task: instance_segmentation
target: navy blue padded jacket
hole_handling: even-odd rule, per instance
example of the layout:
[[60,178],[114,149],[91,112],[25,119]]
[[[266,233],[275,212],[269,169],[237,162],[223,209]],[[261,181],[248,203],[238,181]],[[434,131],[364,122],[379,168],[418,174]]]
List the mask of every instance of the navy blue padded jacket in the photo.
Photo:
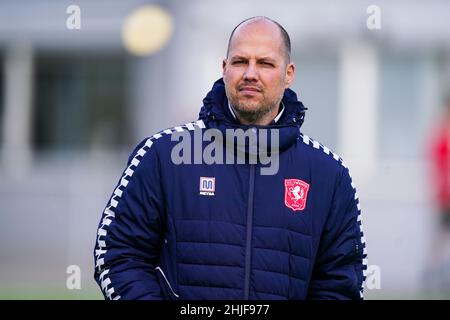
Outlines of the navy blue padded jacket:
[[279,169],[275,175],[262,175],[260,171],[262,164],[174,164],[171,157],[172,148],[179,142],[170,139],[174,132],[184,131],[192,135],[213,128],[222,132],[226,129],[249,128],[238,123],[229,110],[223,80],[219,79],[205,98],[197,121],[162,131],[142,141],[135,149],[101,217],[94,251],[95,277],[106,299],[219,299],[223,300],[236,299],[362,299],[366,267],[366,246],[362,230],[359,200],[348,169],[341,158],[327,148],[300,132],[306,110],[291,89],[285,91],[282,101],[285,108],[279,120],[263,128],[279,130]]

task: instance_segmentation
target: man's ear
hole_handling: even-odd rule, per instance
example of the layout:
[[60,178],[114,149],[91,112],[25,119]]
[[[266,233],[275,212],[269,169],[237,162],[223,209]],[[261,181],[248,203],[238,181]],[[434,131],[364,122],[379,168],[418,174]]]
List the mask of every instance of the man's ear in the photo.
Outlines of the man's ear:
[[289,88],[292,83],[294,79],[295,70],[295,66],[293,63],[289,63],[286,70],[285,88]]
[[221,75],[224,75],[226,70],[227,61],[226,57],[225,59],[223,59],[222,66],[223,74]]

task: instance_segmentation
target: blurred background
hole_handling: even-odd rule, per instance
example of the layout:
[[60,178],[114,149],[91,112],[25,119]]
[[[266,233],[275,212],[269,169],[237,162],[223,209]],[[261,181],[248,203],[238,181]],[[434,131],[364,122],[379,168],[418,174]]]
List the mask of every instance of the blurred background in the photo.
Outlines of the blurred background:
[[[128,155],[140,140],[165,128],[195,120],[203,99],[215,80],[221,77],[221,62],[225,55],[229,34],[240,21],[251,16],[264,15],[280,22],[291,35],[293,60],[296,65],[296,78],[292,87],[308,109],[302,131],[338,153],[350,167],[360,198],[369,258],[369,267],[365,293],[366,299],[450,299],[450,268],[446,232],[440,224],[433,156],[434,139],[444,119],[443,105],[450,88],[450,2],[441,0],[418,1],[344,0],[285,1],[191,0],[143,1],[133,0],[97,1],[1,0],[0,5],[0,299],[102,299],[102,294],[93,279],[93,251],[98,223],[105,205],[125,166]],[[67,283],[73,264],[81,270],[80,289],[68,289]]]

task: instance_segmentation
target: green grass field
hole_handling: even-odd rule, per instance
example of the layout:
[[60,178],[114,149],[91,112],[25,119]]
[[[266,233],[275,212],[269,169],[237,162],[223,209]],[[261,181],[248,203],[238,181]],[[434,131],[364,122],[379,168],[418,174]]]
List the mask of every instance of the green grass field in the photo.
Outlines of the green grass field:
[[50,289],[46,288],[42,290],[34,289],[29,290],[17,289],[18,288],[10,289],[6,289],[2,288],[0,291],[0,300],[101,300],[104,298],[99,290],[72,290]]

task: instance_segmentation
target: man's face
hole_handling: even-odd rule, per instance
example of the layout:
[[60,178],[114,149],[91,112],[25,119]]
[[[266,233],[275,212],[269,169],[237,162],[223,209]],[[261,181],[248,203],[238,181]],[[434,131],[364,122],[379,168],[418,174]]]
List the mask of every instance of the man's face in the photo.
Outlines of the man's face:
[[228,56],[223,62],[223,78],[228,99],[235,110],[240,121],[245,124],[252,124],[267,125],[276,117],[279,105],[285,89],[292,83],[294,75],[294,65],[288,62],[285,54],[281,33],[275,24],[262,20],[241,25],[235,32],[231,41]]

